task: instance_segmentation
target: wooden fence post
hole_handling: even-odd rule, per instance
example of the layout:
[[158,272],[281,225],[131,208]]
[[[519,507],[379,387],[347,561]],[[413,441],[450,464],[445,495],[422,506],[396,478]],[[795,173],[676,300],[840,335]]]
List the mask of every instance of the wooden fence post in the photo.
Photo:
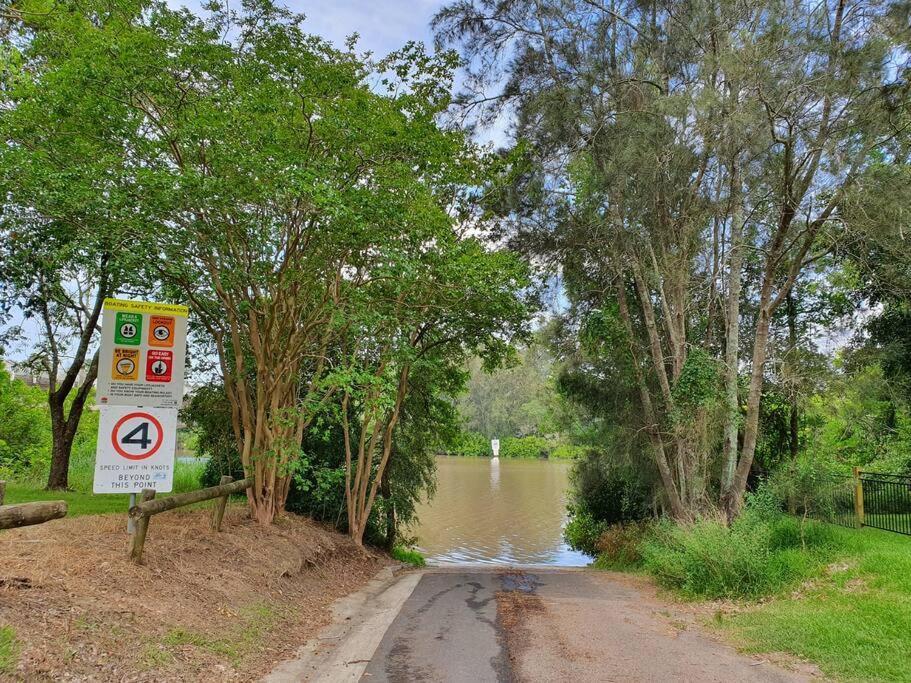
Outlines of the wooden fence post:
[[4,503],[6,485],[6,481],[0,480],[0,505],[1,507]]
[[[135,530],[132,536],[132,542],[130,556],[131,561],[136,564],[141,564],[144,544],[150,520],[150,515],[143,515],[136,523]],[[140,497],[141,502],[146,502],[155,498],[156,492],[152,489],[144,489]]]
[[[214,509],[213,507],[212,527],[215,532],[220,532],[222,522],[228,500],[228,494],[225,495],[217,499],[216,498]],[[220,481],[220,485],[224,485],[232,482],[234,478],[228,475],[223,475]]]
[[854,491],[855,523],[856,528],[860,528],[864,526],[864,511],[863,484],[859,467],[853,467]]

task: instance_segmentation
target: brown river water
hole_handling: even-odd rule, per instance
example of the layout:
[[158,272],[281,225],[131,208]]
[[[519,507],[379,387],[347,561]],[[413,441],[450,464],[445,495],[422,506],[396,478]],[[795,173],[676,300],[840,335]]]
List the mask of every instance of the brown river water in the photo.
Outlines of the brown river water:
[[566,500],[571,464],[563,461],[499,459],[442,456],[437,459],[438,485],[435,497],[418,508],[420,523],[413,532],[418,538],[418,547],[431,565],[473,564],[584,566],[591,560],[586,555],[572,550],[563,542],[562,529],[566,522]]

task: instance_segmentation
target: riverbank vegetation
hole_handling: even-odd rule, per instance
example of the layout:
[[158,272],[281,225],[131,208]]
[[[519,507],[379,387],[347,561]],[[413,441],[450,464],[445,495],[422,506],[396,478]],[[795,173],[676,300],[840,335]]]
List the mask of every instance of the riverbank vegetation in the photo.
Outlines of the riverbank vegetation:
[[911,555],[909,538],[874,529],[854,530],[816,522],[805,522],[782,513],[761,496],[748,498],[744,512],[730,527],[721,519],[702,519],[684,526],[663,521],[619,524],[598,530],[586,538],[598,568],[645,573],[673,595],[695,603],[706,624],[746,651],[785,653],[815,663],[826,675],[838,680],[906,681],[911,674],[911,664],[905,654],[911,644],[911,620],[908,616],[911,605]]

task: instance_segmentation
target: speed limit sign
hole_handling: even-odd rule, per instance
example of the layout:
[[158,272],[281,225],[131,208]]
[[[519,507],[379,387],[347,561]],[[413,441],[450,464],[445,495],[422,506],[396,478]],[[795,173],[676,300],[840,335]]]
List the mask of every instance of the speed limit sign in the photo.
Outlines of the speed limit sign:
[[98,493],[124,492],[132,493],[147,489],[154,489],[159,492],[168,492],[172,490],[176,428],[176,411],[168,409],[150,409],[125,406],[108,406],[101,412],[93,492]]

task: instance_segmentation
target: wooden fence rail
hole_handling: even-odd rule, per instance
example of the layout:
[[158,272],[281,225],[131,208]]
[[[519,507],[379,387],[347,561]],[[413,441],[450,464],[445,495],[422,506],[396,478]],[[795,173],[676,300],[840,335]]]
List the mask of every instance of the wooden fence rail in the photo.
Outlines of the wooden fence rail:
[[0,506],[0,530],[39,524],[66,516],[68,509],[65,501],[42,501]]
[[223,476],[220,485],[158,499],[155,498],[155,491],[151,489],[144,490],[141,495],[141,502],[129,509],[129,516],[136,521],[135,530],[132,537],[130,553],[130,559],[137,564],[141,564],[144,544],[151,516],[188,505],[209,500],[218,499],[213,509],[212,527],[215,532],[220,531],[227,500],[230,495],[244,491],[253,485],[253,477],[235,481],[229,476]]

